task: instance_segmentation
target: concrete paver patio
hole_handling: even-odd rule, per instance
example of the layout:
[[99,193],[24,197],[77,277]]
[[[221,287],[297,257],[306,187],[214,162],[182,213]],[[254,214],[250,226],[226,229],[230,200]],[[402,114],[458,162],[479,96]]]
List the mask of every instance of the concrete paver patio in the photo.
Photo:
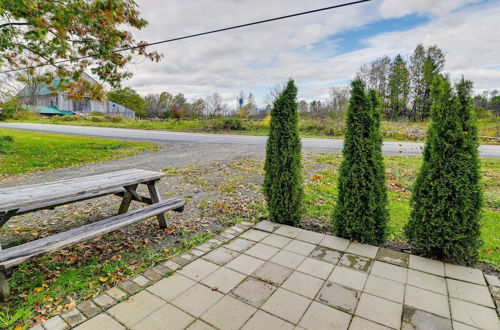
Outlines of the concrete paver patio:
[[84,311],[82,305],[47,321],[40,327],[49,330],[75,328],[80,330],[101,329],[417,329],[500,329],[499,315],[500,283],[497,278],[483,275],[480,270],[454,265],[354,242],[335,237],[263,221],[256,225],[245,223],[234,227],[183,255],[150,270],[130,282],[140,287],[140,291],[123,285],[112,289],[95,299],[92,304],[100,314],[92,316]]

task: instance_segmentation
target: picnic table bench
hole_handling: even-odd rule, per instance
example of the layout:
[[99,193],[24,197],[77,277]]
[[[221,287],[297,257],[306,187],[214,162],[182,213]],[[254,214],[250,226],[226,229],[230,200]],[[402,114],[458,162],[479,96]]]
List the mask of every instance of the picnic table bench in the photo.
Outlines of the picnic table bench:
[[[163,212],[171,210],[183,212],[185,201],[178,199],[172,199],[162,200],[156,183],[166,174],[159,172],[137,169],[131,169],[96,175],[64,180],[48,183],[0,189],[0,228],[4,225],[14,216],[46,209],[108,195],[116,195],[122,197],[118,215],[60,233],[3,250],[0,244],[0,300],[8,300],[10,293],[8,278],[15,267],[24,262],[38,256],[62,249],[65,247],[79,243],[118,229],[127,225],[156,216],[161,229],[167,227],[167,220]],[[127,212],[132,201],[148,204],[146,207]],[[140,183],[147,186],[149,193],[149,197],[139,195],[137,188]]]

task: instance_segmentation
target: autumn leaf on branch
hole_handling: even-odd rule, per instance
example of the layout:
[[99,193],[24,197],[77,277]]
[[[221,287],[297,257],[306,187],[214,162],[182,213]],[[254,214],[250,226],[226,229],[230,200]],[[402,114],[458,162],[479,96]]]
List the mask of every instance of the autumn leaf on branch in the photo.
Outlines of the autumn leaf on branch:
[[[144,41],[136,41],[128,29],[142,29],[148,24],[146,20],[142,19],[135,0],[62,0],[58,1],[48,0],[38,0],[34,1],[0,1],[0,69],[3,71],[28,67],[50,66],[56,69],[50,71],[49,76],[62,78],[58,88],[68,90],[70,95],[76,98],[89,94],[97,98],[103,98],[104,94],[101,86],[93,84],[82,77],[83,73],[88,69],[102,81],[114,87],[119,86],[121,81],[131,76],[125,69],[125,65],[129,62],[134,54],[145,57],[153,61],[159,61],[162,56],[156,52],[147,52]],[[126,51],[116,52],[121,49],[127,49]]]

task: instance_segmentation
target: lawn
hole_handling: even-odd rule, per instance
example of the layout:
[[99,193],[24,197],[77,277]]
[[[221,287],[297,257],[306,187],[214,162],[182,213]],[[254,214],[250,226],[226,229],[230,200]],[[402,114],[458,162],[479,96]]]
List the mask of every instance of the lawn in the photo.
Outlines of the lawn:
[[0,129],[0,175],[6,175],[26,173],[65,167],[71,167],[91,162],[103,161],[135,155],[142,151],[158,148],[152,143],[133,142],[107,139],[43,133],[38,133],[5,129]]
[[[389,241],[406,241],[403,228],[407,221],[410,213],[410,202],[411,188],[422,160],[420,156],[387,156],[385,160],[389,191],[389,210],[390,214],[389,233]],[[321,164],[325,167],[310,174],[305,189],[306,219],[314,219],[316,226],[328,226],[337,196],[337,189],[336,184],[338,176],[337,169],[341,162],[342,156],[338,154],[322,154],[315,156],[311,156],[307,161],[306,166],[311,166]],[[500,269],[500,216],[500,159],[482,159],[482,177],[484,192],[484,202],[482,218],[482,232],[483,245],[480,251],[480,260],[485,262],[495,269]]]

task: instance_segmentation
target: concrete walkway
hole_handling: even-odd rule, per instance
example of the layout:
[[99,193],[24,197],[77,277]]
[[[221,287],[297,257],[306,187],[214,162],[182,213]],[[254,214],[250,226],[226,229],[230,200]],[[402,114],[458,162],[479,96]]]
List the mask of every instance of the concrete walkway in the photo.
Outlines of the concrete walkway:
[[45,322],[39,329],[53,330],[74,327],[79,330],[110,329],[382,329],[500,329],[498,314],[500,301],[500,282],[498,278],[482,274],[480,270],[445,263],[287,226],[283,226],[261,221],[257,226],[246,223],[235,226],[208,242],[194,248],[187,253],[152,269],[131,281],[125,282],[96,298]]

